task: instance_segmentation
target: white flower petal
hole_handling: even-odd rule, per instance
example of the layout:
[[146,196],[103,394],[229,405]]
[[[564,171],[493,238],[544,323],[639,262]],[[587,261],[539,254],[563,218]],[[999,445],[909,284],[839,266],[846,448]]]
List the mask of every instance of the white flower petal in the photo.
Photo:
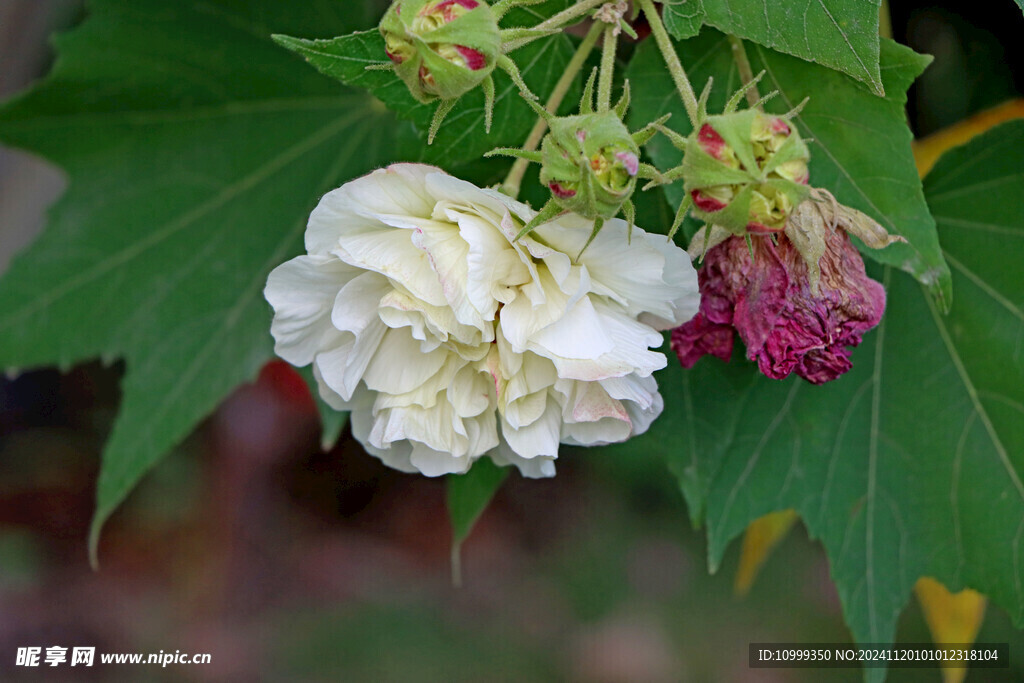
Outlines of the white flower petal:
[[275,340],[275,353],[292,364],[302,366],[309,364],[320,349],[338,344],[339,335],[331,324],[331,309],[338,292],[347,282],[362,272],[328,257],[299,256],[275,268],[270,274],[263,294],[275,311],[271,332]]
[[511,425],[503,418],[501,422],[501,429],[504,440],[515,453],[524,458],[540,456],[556,457],[558,452],[559,438],[559,431],[561,420],[561,410],[555,401],[549,400],[545,409],[540,418],[530,424],[516,428]]
[[442,367],[448,355],[445,349],[439,348],[429,353],[421,353],[418,344],[405,329],[388,329],[383,336],[375,354],[363,374],[363,380],[371,390],[393,394],[401,394],[411,391],[431,377]]
[[[538,272],[537,280],[522,286],[521,290],[526,296],[517,298],[502,308],[500,317],[502,332],[515,351],[520,353],[530,348],[530,340],[535,339],[538,332],[559,321],[585,297],[589,280],[581,279],[581,269],[575,269],[575,274],[569,274],[560,286],[549,271],[545,269]],[[577,313],[585,314],[585,310]]]
[[554,457],[542,456],[538,455],[530,458],[524,458],[513,451],[506,442],[501,442],[498,447],[492,450],[487,454],[496,465],[503,466],[515,465],[525,478],[549,478],[555,476],[555,470]]
[[331,320],[335,329],[351,333],[356,336],[361,335],[368,326],[375,322],[379,322],[378,309],[380,302],[392,289],[386,279],[377,273],[357,270],[361,274],[353,278],[335,293],[332,303]]
[[412,444],[406,441],[390,444],[385,448],[379,448],[370,442],[370,434],[374,424],[374,418],[370,411],[363,410],[351,412],[350,423],[353,435],[363,446],[366,451],[383,461],[386,465],[403,472],[412,473],[419,471],[411,462]]
[[586,297],[582,299],[555,321],[543,328],[536,331],[529,337],[528,346],[534,352],[549,358],[592,360],[598,359],[614,350],[614,342],[602,323],[604,322],[595,309],[590,298]]
[[610,397],[623,401],[628,401],[634,403],[644,410],[650,409],[655,403],[658,396],[658,390],[657,383],[652,376],[641,377],[634,374],[601,380],[600,384]]
[[467,454],[456,458],[451,452],[435,450],[424,444],[412,440],[412,451],[410,461],[414,468],[426,476],[433,477],[442,476],[448,474],[463,474],[468,471],[472,461]]
[[447,386],[447,399],[452,405],[457,415],[465,417],[475,417],[494,407],[496,399],[494,387],[486,373],[482,372],[467,364],[462,366]]
[[425,225],[414,231],[412,241],[414,245],[425,252],[440,284],[444,296],[457,321],[464,325],[473,326],[482,332],[486,330],[490,335],[493,331],[487,320],[493,320],[493,310],[481,311],[474,306],[467,290],[469,245],[465,242],[457,228],[450,225],[440,228],[430,225]]
[[664,406],[664,402],[660,393],[654,393],[652,404],[648,407],[629,401],[623,401],[623,405],[626,409],[630,417],[633,428],[631,436],[635,436],[645,433],[656,418],[662,413]]
[[480,217],[462,214],[458,216],[460,233],[469,247],[467,258],[467,296],[477,311],[487,320],[492,320],[499,304],[507,304],[515,298],[518,287],[530,281],[530,271],[517,251],[511,246],[506,238],[489,223]]
[[413,295],[435,306],[447,305],[436,274],[432,269],[428,255],[412,244],[412,230],[393,229],[378,233],[347,235],[340,237],[336,248],[330,252],[351,265],[380,273],[407,290]]
[[667,360],[663,354],[649,351],[647,347],[658,347],[664,342],[659,332],[632,319],[608,304],[598,304],[593,307],[601,322],[600,327],[612,341],[611,350],[595,359],[582,360],[551,355],[551,359],[561,377],[585,381],[595,381],[634,373],[645,377],[666,366]]
[[373,321],[359,337],[352,337],[343,343],[317,354],[313,367],[320,375],[325,384],[347,401],[353,396],[367,367],[377,352],[380,343],[388,328],[378,321]]
[[554,385],[558,378],[554,366],[549,360],[531,353],[524,354],[522,368],[508,379],[500,397],[502,413],[511,426],[517,428],[530,424],[539,419],[547,406],[548,388]]
[[652,373],[665,365],[665,356],[650,349],[663,343],[658,330],[683,322],[697,310],[697,279],[684,252],[663,238],[635,229],[627,246],[624,221],[608,221],[578,263],[574,259],[588,239],[594,222],[571,214],[558,217],[518,241],[516,235],[536,211],[495,191],[476,187],[427,165],[397,164],[357,179],[324,196],[310,217],[306,235],[307,255],[282,265],[271,274],[264,294],[276,311],[272,329],[278,354],[294,363],[312,363],[320,394],[334,408],[351,410],[352,432],[368,451],[393,468],[434,476],[465,471],[484,454],[500,465],[514,465],[527,477],[553,476],[559,443],[592,444],[620,441],[647,429],[664,407]]

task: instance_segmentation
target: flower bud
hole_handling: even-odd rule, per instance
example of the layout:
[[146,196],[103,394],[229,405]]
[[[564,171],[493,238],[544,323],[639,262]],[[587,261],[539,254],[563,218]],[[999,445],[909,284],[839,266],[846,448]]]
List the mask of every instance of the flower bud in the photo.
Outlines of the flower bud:
[[500,53],[500,35],[496,17],[484,0],[395,0],[379,24],[388,58],[393,62],[395,71],[419,102],[429,102],[436,99],[450,100],[459,97],[482,83],[493,71]]
[[728,361],[732,352],[734,329],[745,344],[747,358],[757,362],[761,372],[772,379],[783,379],[793,372],[816,385],[835,379],[851,368],[849,347],[858,345],[864,333],[878,324],[885,308],[885,293],[881,285],[867,277],[861,256],[843,229],[825,231],[816,268],[820,268],[820,278],[812,287],[807,258],[787,234],[751,236],[749,246],[745,237],[731,236],[708,250],[698,276],[701,294],[700,312],[693,319],[672,331],[672,346],[684,367],[691,367],[706,353]]
[[792,211],[807,195],[809,152],[794,128],[783,118],[766,114],[755,108],[708,118],[689,138],[683,163],[684,187],[693,200],[696,217],[724,228],[734,234],[777,232],[783,230]]
[[554,201],[563,208],[587,218],[610,218],[615,216],[634,190],[639,169],[639,148],[625,126],[613,110],[558,118],[551,121],[550,130],[541,145],[542,161],[540,180],[551,190]]

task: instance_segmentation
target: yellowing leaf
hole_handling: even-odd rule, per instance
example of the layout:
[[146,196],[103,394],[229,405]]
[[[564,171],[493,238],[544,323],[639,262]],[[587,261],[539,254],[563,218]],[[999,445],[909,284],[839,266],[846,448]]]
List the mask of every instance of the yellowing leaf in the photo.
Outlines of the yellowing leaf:
[[978,113],[956,124],[922,139],[914,141],[913,149],[919,175],[924,177],[943,153],[950,148],[963,144],[975,136],[1005,121],[1024,117],[1024,98],[1018,98]]
[[792,509],[767,514],[755,520],[747,527],[742,545],[741,555],[734,585],[735,594],[742,596],[748,593],[760,569],[773,549],[785,538],[798,516]]
[[[933,639],[936,644],[969,644],[974,642],[983,620],[988,599],[976,591],[968,589],[953,594],[940,582],[930,577],[921,577],[915,585],[915,593],[920,604]],[[960,683],[966,675],[967,667],[957,666],[957,662],[941,660],[943,683]]]

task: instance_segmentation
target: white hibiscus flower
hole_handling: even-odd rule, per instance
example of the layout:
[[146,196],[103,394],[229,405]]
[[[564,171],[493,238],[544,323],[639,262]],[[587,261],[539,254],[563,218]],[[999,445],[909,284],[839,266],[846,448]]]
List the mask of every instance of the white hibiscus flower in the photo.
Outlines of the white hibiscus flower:
[[661,330],[681,325],[695,314],[699,305],[697,279],[686,253],[662,237],[634,229],[629,246],[624,221],[610,220],[578,260],[574,259],[588,239],[592,222],[567,214],[514,243],[513,238],[536,211],[493,190],[481,189],[425,164],[397,164],[352,181],[324,196],[311,215],[305,237],[307,253],[281,265],[270,274],[264,295],[276,311],[271,329],[277,354],[297,367],[312,364],[322,398],[335,409],[351,411],[352,432],[368,451],[396,469],[433,476],[467,471],[475,460],[485,455],[500,465],[515,464],[526,477],[552,476],[559,443],[590,445],[619,442],[645,431],[664,407],[652,373],[666,365],[665,355],[649,350],[662,344]]

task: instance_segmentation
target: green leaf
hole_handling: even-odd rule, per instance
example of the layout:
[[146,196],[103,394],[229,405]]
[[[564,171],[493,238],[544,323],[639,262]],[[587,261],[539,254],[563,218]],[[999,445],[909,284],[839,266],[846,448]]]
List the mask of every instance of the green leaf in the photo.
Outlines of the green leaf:
[[[783,114],[807,97],[811,99],[796,120],[802,136],[812,139],[810,168],[812,185],[830,190],[841,202],[875,217],[889,232],[905,236],[910,243],[893,245],[883,250],[861,249],[867,257],[908,271],[929,287],[944,309],[952,297],[948,266],[944,262],[933,220],[924,199],[911,150],[912,136],[904,118],[905,91],[931,59],[890,41],[882,41],[882,61],[887,97],[874,97],[865,87],[840,73],[756,46],[748,51],[754,70],[768,70],[760,86],[763,94],[777,89],[780,94],[766,105],[766,110]],[[670,111],[673,115],[669,125],[685,135],[690,131],[682,105],[653,45],[641,45],[627,71],[633,88],[632,121],[636,124]],[[699,89],[713,75],[715,87],[708,110],[720,112],[727,98],[740,84],[727,39],[716,31],[706,30],[697,38],[678,44],[693,84]],[[662,136],[655,137],[646,149],[660,169],[678,166],[683,155]],[[672,204],[677,207],[683,196],[682,184],[678,182],[665,190]]]
[[692,37],[698,34],[705,20],[705,13],[701,0],[676,0],[663,3],[663,19],[667,30],[673,37],[680,40]]
[[477,460],[466,474],[447,476],[447,505],[453,533],[453,545],[458,546],[468,537],[474,525],[508,475],[510,469],[496,466],[488,457]]
[[447,491],[447,507],[452,530],[451,563],[452,581],[455,586],[461,585],[461,546],[509,473],[509,468],[499,467],[488,458],[480,458],[467,473],[460,475],[450,475],[446,477]]
[[318,413],[321,419],[321,447],[325,452],[330,450],[336,445],[341,432],[348,420],[348,413],[336,410],[326,403],[320,396],[318,384],[315,379],[311,365],[297,369],[306,383],[317,407]]
[[869,86],[876,95],[885,96],[886,88],[880,69],[879,26],[879,11],[881,0],[779,0],[704,0],[705,22],[719,29],[776,50],[841,71]]
[[252,378],[272,353],[269,308],[261,296],[267,272],[301,251],[306,218],[322,193],[392,158],[389,113],[363,93],[346,90],[309,69],[270,41],[272,31],[339,33],[373,21],[363,7],[341,9],[337,2],[283,3],[272,0],[212,0],[198,4],[156,0],[94,0],[88,20],[57,42],[58,62],[48,79],[0,109],[0,139],[48,158],[63,167],[71,180],[67,193],[52,210],[48,228],[35,244],[16,258],[0,283],[0,367],[19,368],[56,363],[64,366],[96,356],[127,359],[121,410],[103,455],[92,535],[94,552],[101,526],[138,481],[238,384]]
[[[431,146],[425,146],[425,137],[437,103],[421,104],[413,98],[403,82],[392,71],[366,70],[367,65],[386,63],[385,45],[379,32],[375,29],[329,39],[315,40],[278,35],[273,38],[283,46],[301,55],[317,70],[348,85],[365,88],[401,117],[412,121],[421,133],[422,147],[420,160],[443,165],[449,165],[477,158],[497,146],[518,146],[526,138],[537,116],[519,94],[511,79],[498,68],[494,73],[496,94],[494,116],[490,135],[484,131],[484,98],[480,88],[462,97],[448,116]],[[574,52],[573,42],[563,33],[534,42],[511,53],[526,83],[539,97],[549,93],[564,71]],[[565,7],[565,0],[558,0],[532,8],[520,9],[510,13],[505,23],[532,26]],[[576,106],[571,92],[566,99],[566,106]]]
[[[689,371],[666,370],[658,379],[666,395],[666,413],[657,429],[678,435],[669,461],[697,515],[706,519],[711,569],[718,567],[728,543],[762,514],[792,507],[799,512],[812,536],[822,539],[848,624],[859,642],[890,642],[898,617],[918,576],[933,576],[953,590],[971,586],[1005,608],[1018,625],[1024,624],[1024,295],[1018,267],[1024,256],[1024,205],[1018,200],[1024,179],[1019,160],[1024,154],[1024,121],[1004,125],[945,155],[926,179],[925,192],[936,216],[958,294],[947,317],[917,283],[886,268],[883,277],[889,299],[883,322],[853,354],[853,370],[821,388],[794,378],[780,382],[766,379],[737,354],[728,365],[708,356]],[[869,677],[883,676],[882,670],[870,670]]]

